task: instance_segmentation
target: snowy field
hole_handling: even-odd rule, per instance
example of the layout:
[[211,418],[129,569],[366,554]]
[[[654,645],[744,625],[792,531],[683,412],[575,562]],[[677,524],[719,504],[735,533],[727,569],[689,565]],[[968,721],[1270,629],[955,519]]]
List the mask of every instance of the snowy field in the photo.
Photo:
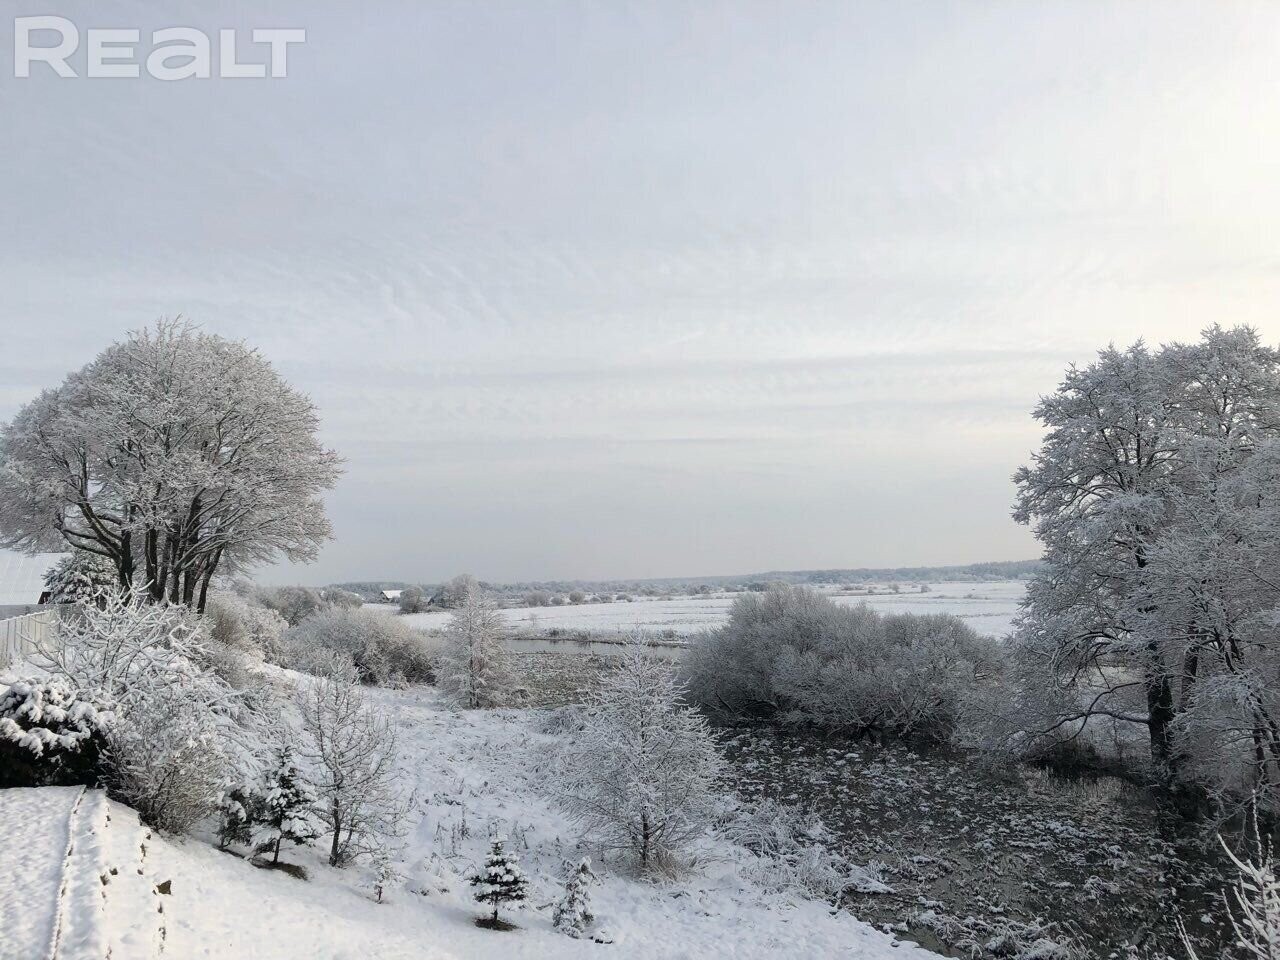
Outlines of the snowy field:
[[[699,865],[678,882],[641,883],[620,874],[592,848],[578,843],[576,830],[540,795],[538,750],[552,739],[539,731],[546,715],[541,711],[455,712],[442,706],[432,690],[369,691],[398,717],[405,777],[416,793],[397,863],[407,879],[381,905],[373,900],[368,868],[332,869],[315,849],[289,848],[283,858],[306,867],[308,880],[260,869],[201,840],[152,837],[128,810],[89,790],[76,812],[79,789],[0,790],[0,841],[23,857],[0,888],[0,914],[5,930],[0,957],[17,960],[48,956],[59,922],[64,930],[61,960],[84,957],[142,960],[160,955],[186,958],[260,958],[264,960],[365,960],[377,958],[530,960],[614,956],[637,960],[804,957],[855,960],[926,960],[935,955],[872,928],[847,913],[797,895],[766,893],[749,877],[756,860],[750,852],[724,841],[705,842]],[[520,930],[494,933],[473,926],[482,909],[471,900],[466,874],[481,862],[490,833],[508,836],[534,886],[527,904],[506,914]],[[551,906],[562,890],[564,858],[592,855],[602,880],[593,897],[599,930],[614,946],[569,939],[551,929]],[[282,685],[297,681],[296,673],[273,671]]]
[[[670,632],[683,636],[723,624],[734,596],[730,594],[666,599],[635,597],[631,602],[506,609],[502,612],[515,631],[539,633],[555,629],[624,634],[636,630],[655,633]],[[892,594],[882,585],[874,595],[852,595],[826,590],[837,603],[853,605],[864,603],[882,612],[947,613],[962,617],[978,632],[1000,637],[1008,633],[1025,589],[1024,581],[996,581],[992,582],[942,582],[929,584],[929,592],[920,593],[918,584],[903,585],[902,593]],[[405,621],[420,629],[442,629],[450,616],[444,611],[409,615]],[[376,604],[375,608],[388,609],[386,605]]]

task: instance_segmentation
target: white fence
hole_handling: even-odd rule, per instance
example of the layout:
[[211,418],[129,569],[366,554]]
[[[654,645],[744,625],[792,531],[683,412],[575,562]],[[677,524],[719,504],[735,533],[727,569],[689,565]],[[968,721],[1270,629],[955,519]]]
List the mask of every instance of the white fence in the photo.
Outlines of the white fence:
[[21,616],[0,620],[0,668],[7,667],[16,660],[35,652],[38,645],[46,644],[51,638],[58,622],[58,613],[56,609],[51,609]]

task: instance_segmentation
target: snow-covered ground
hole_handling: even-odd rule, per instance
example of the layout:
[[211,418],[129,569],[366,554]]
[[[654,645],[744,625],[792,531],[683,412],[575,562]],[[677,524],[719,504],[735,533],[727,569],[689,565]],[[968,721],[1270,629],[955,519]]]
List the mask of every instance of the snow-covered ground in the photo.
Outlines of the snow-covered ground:
[[[664,599],[637,597],[628,602],[503,609],[503,614],[514,629],[521,631],[586,630],[603,634],[633,631],[691,633],[721,625],[727,617],[732,594]],[[855,605],[863,602],[882,612],[947,613],[962,617],[977,631],[997,637],[1007,634],[1025,590],[1024,581],[996,581],[992,582],[942,582],[929,584],[929,592],[919,593],[919,584],[904,584],[900,594],[892,594],[882,585],[874,595],[849,595],[833,591],[829,593],[837,603]],[[445,612],[431,612],[406,616],[408,623],[422,629],[442,629],[450,616]],[[387,610],[386,605],[372,605]]]
[[[549,742],[543,711],[453,712],[428,688],[370,691],[398,719],[406,780],[416,791],[398,863],[408,880],[382,904],[373,902],[368,868],[331,869],[315,849],[289,848],[283,858],[305,866],[309,880],[260,869],[201,840],[149,837],[130,812],[95,793],[74,790],[0,791],[0,842],[23,857],[0,884],[1,958],[47,957],[59,911],[67,928],[66,942],[110,947],[112,960],[155,957],[162,941],[164,956],[295,960],[393,958],[528,958],[532,960],[603,956],[659,960],[796,957],[859,960],[927,960],[935,955],[873,929],[846,913],[798,896],[766,894],[746,876],[755,858],[744,849],[723,841],[707,842],[698,865],[681,880],[656,884],[637,882],[600,857],[539,793],[538,749]],[[481,910],[471,899],[465,875],[483,858],[490,832],[507,836],[534,884],[528,904],[507,914],[521,929],[494,933],[472,925]],[[614,946],[570,939],[551,930],[551,909],[562,888],[564,858],[592,855],[602,880],[593,897],[599,928]],[[68,836],[80,837],[83,863],[67,857]],[[298,679],[288,671],[273,671],[281,685]],[[96,955],[68,948],[59,958]],[[154,892],[169,881],[168,895]]]

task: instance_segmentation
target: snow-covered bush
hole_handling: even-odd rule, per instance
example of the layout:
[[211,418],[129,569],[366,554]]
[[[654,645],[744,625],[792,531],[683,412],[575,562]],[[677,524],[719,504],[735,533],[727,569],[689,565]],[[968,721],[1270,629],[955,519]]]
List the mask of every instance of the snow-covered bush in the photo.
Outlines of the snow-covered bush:
[[84,784],[95,784],[99,775],[99,758],[106,741],[106,735],[114,716],[106,703],[87,695],[78,694],[62,679],[46,680],[21,680],[0,687],[0,788]]
[[998,673],[1000,658],[997,642],[979,635],[956,617],[944,615],[881,614],[865,606],[843,607],[809,588],[774,585],[765,592],[739,595],[733,602],[728,623],[694,643],[686,660],[692,695],[710,708],[851,732],[876,730],[929,740],[948,740],[955,731],[965,699],[988,675]]
[[96,603],[103,593],[119,591],[119,577],[114,563],[108,558],[85,551],[77,550],[59,560],[44,574],[44,585],[49,594],[49,602],[55,604]]
[[50,641],[43,643],[38,653],[51,673],[65,678],[72,687],[112,704],[116,719],[109,727],[103,760],[106,786],[113,796],[138,810],[146,821],[162,829],[178,831],[216,809],[225,782],[245,782],[255,776],[271,740],[270,717],[208,665],[214,655],[204,620],[185,606],[152,604],[114,594],[106,596],[101,607],[79,606],[75,616],[64,618]]
[[329,606],[342,609],[356,609],[364,606],[364,599],[358,593],[338,588],[328,588],[323,591],[323,599]]
[[576,864],[568,863],[569,873],[563,896],[553,910],[553,928],[572,938],[579,939],[586,935],[587,929],[594,919],[591,909],[590,898],[590,889],[597,879],[591,868],[589,859],[585,858]]
[[493,602],[474,590],[453,613],[446,628],[444,644],[439,657],[437,684],[457,705],[467,708],[499,707],[508,699],[513,682],[503,635],[504,621]]
[[225,848],[233,844],[248,845],[252,842],[254,825],[262,820],[263,810],[263,797],[251,787],[238,787],[224,791],[218,805],[219,821],[217,833],[220,848]]
[[564,740],[553,757],[549,781],[551,793],[571,817],[604,845],[627,855],[642,875],[673,871],[690,844],[709,829],[716,812],[715,787],[723,771],[723,757],[704,717],[684,703],[684,690],[666,662],[646,656],[643,647],[633,644],[617,660],[617,668],[604,677],[600,688],[580,714],[584,729],[575,736]]
[[287,621],[277,612],[237,593],[218,592],[211,593],[206,603],[205,614],[211,622],[210,632],[213,639],[230,647],[264,659],[272,659],[279,653],[281,637],[288,627]]
[[474,897],[476,901],[490,905],[493,909],[488,924],[496,928],[499,924],[499,909],[503,904],[522,902],[528,897],[529,883],[522,870],[515,854],[504,849],[505,839],[495,837],[491,842],[491,848],[483,866],[471,879],[471,885],[475,888]]
[[397,764],[397,741],[394,721],[375,707],[359,685],[341,677],[312,679],[298,690],[297,700],[308,742],[301,750],[311,763],[319,796],[318,815],[331,835],[329,861],[335,867],[381,848],[387,836],[396,836],[406,804],[400,788]]
[[135,809],[144,822],[168,832],[181,833],[217,809],[225,783],[235,775],[235,765],[217,718],[204,704],[192,699],[176,684],[170,688],[154,690],[132,700],[110,732],[106,754],[106,781],[108,792],[116,799]]
[[361,609],[329,609],[316,614],[288,630],[281,641],[280,665],[311,672],[324,673],[324,663],[331,661],[333,654],[350,659],[363,682],[385,685],[394,681],[425,682],[432,678],[434,665],[433,650],[427,636],[386,613]]

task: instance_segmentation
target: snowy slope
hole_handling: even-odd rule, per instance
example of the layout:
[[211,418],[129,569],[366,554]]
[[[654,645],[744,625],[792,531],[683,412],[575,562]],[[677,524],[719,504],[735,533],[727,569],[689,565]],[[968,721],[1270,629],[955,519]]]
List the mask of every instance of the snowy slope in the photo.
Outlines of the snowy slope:
[[[539,793],[539,748],[550,741],[543,711],[450,711],[427,688],[370,691],[398,720],[406,781],[416,791],[398,863],[407,880],[380,905],[371,898],[368,868],[331,869],[315,849],[290,848],[283,858],[306,868],[308,880],[258,868],[233,853],[221,852],[202,840],[152,837],[132,812],[88,790],[0,791],[0,843],[21,857],[0,886],[0,957],[21,960],[48,957],[56,918],[61,910],[66,948],[59,960],[185,958],[500,960],[618,957],[633,960],[805,957],[856,960],[936,960],[933,954],[888,936],[822,903],[764,893],[744,876],[752,855],[723,841],[708,842],[700,852],[701,862],[681,880],[656,884],[636,882],[579,840],[577,832]],[[473,926],[480,909],[471,899],[466,874],[482,860],[490,831],[508,836],[533,884],[529,903],[505,915],[521,928],[514,932],[493,932]],[[551,909],[562,888],[564,858],[592,855],[602,880],[592,896],[599,929],[614,946],[570,939],[551,930]],[[282,688],[300,678],[276,669],[272,674]]]

